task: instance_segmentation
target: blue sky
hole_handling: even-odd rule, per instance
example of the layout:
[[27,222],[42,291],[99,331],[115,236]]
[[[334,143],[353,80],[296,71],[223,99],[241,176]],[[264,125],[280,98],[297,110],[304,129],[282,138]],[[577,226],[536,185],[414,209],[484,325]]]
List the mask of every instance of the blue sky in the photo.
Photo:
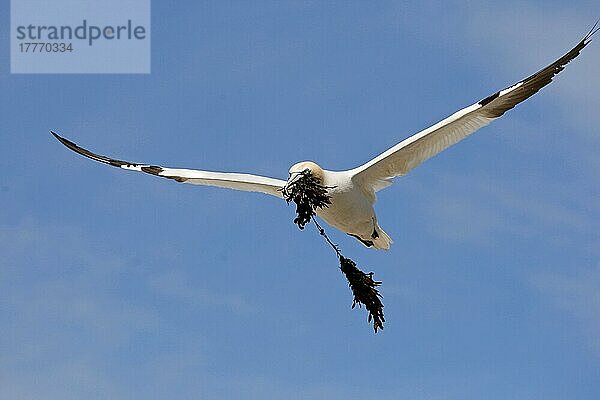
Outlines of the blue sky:
[[547,88],[472,137],[420,166],[380,194],[377,206],[380,224],[396,240],[390,252],[369,251],[341,233],[328,230],[346,254],[382,280],[387,327],[374,336],[363,310],[350,310],[351,296],[332,253],[312,230],[300,231],[293,225],[293,207],[265,195],[186,185],[100,165],[66,150],[49,135],[50,128],[99,153],[168,166],[257,173],[284,179],[290,164],[311,158],[330,170],[352,168],[415,132],[548,64],[578,42],[600,14],[596,1],[425,3],[384,2],[376,7],[363,2],[152,2],[152,73],[148,75],[9,75],[9,1],[0,1],[0,60],[0,255],[0,398],[13,399],[278,399],[283,398],[378,399],[597,399],[600,395],[600,221],[599,44],[595,41]]

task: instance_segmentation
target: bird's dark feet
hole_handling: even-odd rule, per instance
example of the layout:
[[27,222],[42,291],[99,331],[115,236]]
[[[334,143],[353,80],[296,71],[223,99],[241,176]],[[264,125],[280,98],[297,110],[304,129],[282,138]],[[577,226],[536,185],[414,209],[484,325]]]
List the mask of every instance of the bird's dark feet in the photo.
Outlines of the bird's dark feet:
[[377,226],[375,218],[372,218],[373,226],[373,233],[371,234],[371,238],[374,239],[380,238],[379,237],[379,235],[377,231],[376,230],[376,226]]
[[348,235],[353,237],[360,241],[362,243],[366,246],[369,247],[373,247],[374,244],[373,241],[368,240],[364,240],[358,236],[357,235],[348,233]]

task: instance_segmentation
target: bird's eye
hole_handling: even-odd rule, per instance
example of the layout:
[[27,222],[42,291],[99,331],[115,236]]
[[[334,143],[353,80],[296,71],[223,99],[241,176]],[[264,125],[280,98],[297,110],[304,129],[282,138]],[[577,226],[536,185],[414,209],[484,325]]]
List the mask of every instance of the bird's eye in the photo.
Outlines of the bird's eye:
[[303,173],[310,173],[311,172],[309,168],[305,168],[303,171]]

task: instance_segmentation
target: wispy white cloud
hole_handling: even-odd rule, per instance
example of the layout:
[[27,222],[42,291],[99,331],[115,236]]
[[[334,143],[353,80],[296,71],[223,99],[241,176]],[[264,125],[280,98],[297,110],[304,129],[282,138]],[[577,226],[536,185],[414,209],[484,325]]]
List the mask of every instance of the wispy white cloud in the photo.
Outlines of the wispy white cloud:
[[[600,97],[600,80],[595,79],[597,66],[600,62],[599,40],[597,36],[578,58],[547,88],[476,135],[485,135],[501,153],[508,144],[511,156],[519,157],[519,165],[526,168],[530,159],[539,172],[536,176],[528,170],[516,177],[513,169],[511,178],[504,179],[501,171],[496,174],[468,171],[462,176],[450,173],[436,174],[425,188],[411,182],[408,189],[419,198],[431,231],[441,238],[485,245],[497,242],[497,235],[508,234],[520,236],[538,234],[554,244],[577,245],[597,254],[593,232],[598,229],[596,216],[599,211],[595,187],[600,182],[599,167],[600,136],[597,128],[600,124]],[[434,46],[453,49],[453,65],[460,64],[461,56],[466,71],[477,71],[478,77],[489,77],[481,87],[490,91],[499,89],[538,70],[566,52],[584,35],[595,21],[585,4],[552,4],[528,2],[452,4],[448,5],[457,15],[439,15],[448,10],[435,2],[419,3],[417,17],[403,20],[403,28]],[[462,90],[451,101],[476,101],[477,92],[469,95]],[[422,15],[429,15],[436,24],[425,24]],[[466,104],[453,104],[448,113]],[[447,78],[454,82],[456,78],[450,73]],[[526,108],[530,111],[525,114],[521,110]]]
[[[489,62],[489,58],[485,57],[474,60],[483,68],[495,70],[498,76],[521,78],[539,69],[567,51],[590,29],[596,18],[584,6],[576,7],[567,3],[551,7],[544,4],[524,3],[514,7],[507,7],[503,4],[476,5],[470,9],[473,14],[467,26],[466,35],[470,44],[485,42],[483,51],[500,62]],[[595,79],[600,61],[600,41],[598,34],[588,47],[555,80],[551,85],[536,96],[534,104],[542,119],[535,128],[528,131],[535,139],[522,141],[520,146],[527,146],[528,152],[551,151],[568,165],[574,165],[596,183],[600,183],[600,175],[586,172],[598,171],[600,164],[597,154],[600,149],[600,136],[597,131],[600,124],[600,115],[597,111],[600,107],[600,80]],[[481,35],[490,30],[490,21],[494,21],[492,26],[493,34]],[[551,125],[544,122],[548,119],[554,121]]]
[[[464,55],[464,68],[470,71],[478,71],[478,75],[487,78],[481,90],[497,90],[529,75],[553,61],[574,46],[587,32],[596,20],[597,6],[593,3],[579,2],[576,7],[571,3],[548,5],[542,2],[480,3],[471,3],[467,6],[457,2],[455,8],[459,18],[448,18],[440,17],[435,29],[431,29],[420,19],[406,20],[406,29],[419,36],[421,40],[456,50],[455,61],[460,61],[460,55]],[[553,152],[566,164],[581,164],[584,171],[596,171],[600,166],[597,155],[600,150],[600,138],[598,134],[600,101],[600,80],[595,79],[597,67],[600,63],[600,37],[597,33],[595,39],[552,83],[524,105],[517,106],[517,110],[528,107],[541,119],[534,125],[513,122],[519,120],[521,113],[514,110],[509,112],[502,123],[504,127],[510,126],[512,130],[526,129],[527,136],[518,134],[519,145],[523,154]],[[441,12],[438,3],[432,2],[428,6],[432,14]],[[476,101],[475,97],[461,91],[457,97],[464,96],[464,101]],[[503,135],[499,140],[510,142],[516,140],[514,135]],[[494,130],[500,125],[497,121],[485,130]],[[450,73],[447,79],[456,80]],[[441,33],[449,30],[452,34]],[[458,107],[465,104],[453,104]]]
[[592,349],[600,354],[600,263],[594,268],[576,268],[577,272],[570,275],[555,273],[540,274],[534,277],[532,283],[544,296],[546,300],[569,314],[578,321],[585,338]]
[[0,252],[4,257],[0,290],[0,299],[5,311],[0,316],[3,332],[0,338],[0,373],[2,380],[0,387],[0,398],[23,399],[43,398],[47,399],[122,398],[123,391],[113,373],[104,364],[111,353],[122,346],[127,346],[139,335],[147,334],[159,327],[159,318],[153,311],[137,304],[113,288],[127,269],[127,261],[92,243],[77,228],[43,224],[29,218],[13,225],[0,225]]
[[65,324],[85,329],[96,336],[98,340],[114,342],[126,338],[133,332],[154,327],[158,321],[152,313],[114,294],[113,287],[129,269],[125,258],[114,255],[110,250],[86,240],[82,231],[73,227],[44,225],[28,218],[14,225],[0,226],[0,251],[4,256],[5,265],[2,296],[6,305],[18,311],[12,314],[19,322],[11,325],[16,329],[29,327],[33,324],[50,323]]
[[515,182],[504,181],[495,176],[481,174],[457,175],[449,173],[437,174],[433,182],[427,188],[412,185],[414,195],[421,197],[420,203],[424,213],[429,214],[428,223],[432,233],[446,239],[469,242],[484,245],[497,242],[497,235],[508,234],[522,236],[536,234],[544,234],[548,240],[555,244],[572,244],[592,246],[592,243],[575,242],[572,238],[583,236],[593,240],[591,234],[597,227],[590,215],[594,202],[593,193],[586,198],[582,198],[581,191],[569,190],[569,186],[527,178],[523,178]]
[[92,360],[61,360],[58,356],[56,363],[51,367],[33,365],[29,368],[23,369],[4,362],[0,369],[2,377],[0,388],[0,396],[4,399],[24,400],[37,399],[60,400],[99,399],[125,399],[123,388],[105,374],[100,366]]
[[205,288],[193,285],[190,278],[181,270],[173,270],[155,275],[149,278],[148,283],[151,290],[159,294],[193,306],[223,306],[240,313],[250,313],[254,311],[254,308],[248,301],[237,295],[223,293],[216,289]]
[[[503,75],[516,74],[515,78],[522,78],[551,62],[567,51],[586,34],[596,20],[596,16],[590,16],[584,7],[574,7],[570,4],[548,8],[546,4],[523,3],[516,7],[508,7],[504,4],[475,5],[469,9],[472,14],[466,26],[466,35],[470,43],[485,43],[488,52],[496,54],[494,59],[502,61],[490,63],[485,68],[493,68]],[[594,79],[600,59],[598,48],[598,36],[568,68],[560,75],[552,85],[552,96],[544,96],[543,103],[559,105],[560,118],[568,121],[567,125],[577,128],[579,134],[599,145],[600,141],[596,131],[600,123],[600,116],[596,111],[600,106],[600,100],[596,94],[600,89],[600,80]],[[481,64],[490,59],[483,58],[477,61]],[[481,34],[492,29],[493,34]]]

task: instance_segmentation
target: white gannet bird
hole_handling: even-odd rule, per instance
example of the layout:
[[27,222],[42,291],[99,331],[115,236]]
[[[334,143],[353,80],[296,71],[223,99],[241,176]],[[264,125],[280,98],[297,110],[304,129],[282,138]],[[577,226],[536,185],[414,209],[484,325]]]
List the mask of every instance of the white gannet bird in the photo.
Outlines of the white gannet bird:
[[361,166],[345,171],[328,171],[312,161],[299,162],[290,168],[288,181],[249,174],[216,172],[189,169],[169,168],[148,164],[122,161],[93,153],[51,131],[60,142],[75,152],[94,160],[123,169],[142,172],[190,184],[214,186],[245,191],[259,192],[282,198],[282,189],[299,176],[301,172],[308,170],[327,187],[331,202],[329,207],[317,210],[317,214],[330,225],[356,238],[366,246],[378,249],[389,249],[392,239],[379,225],[373,206],[376,200],[376,192],[390,185],[394,177],[403,176],[423,162],[463,139],[501,116],[508,110],[533,95],[550,82],[572,60],[577,57],[598,30],[598,21],[584,38],[572,49],[556,61],[532,75],[469,106],[458,111],[430,127],[409,137]]

